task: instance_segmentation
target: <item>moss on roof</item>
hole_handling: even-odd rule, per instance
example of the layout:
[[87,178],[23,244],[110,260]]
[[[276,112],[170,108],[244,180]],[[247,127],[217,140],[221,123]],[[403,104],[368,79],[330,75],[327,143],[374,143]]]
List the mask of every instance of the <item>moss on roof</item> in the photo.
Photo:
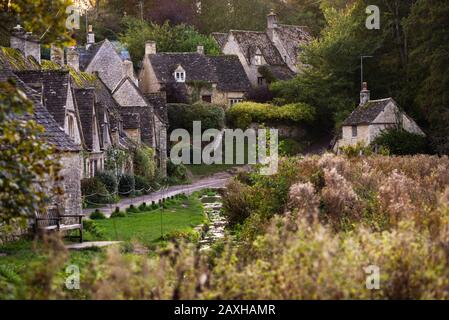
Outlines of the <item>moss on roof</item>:
[[34,70],[39,70],[40,68],[39,64],[35,59],[31,57],[25,58],[19,50],[7,47],[0,47],[0,64],[5,68],[13,71]]

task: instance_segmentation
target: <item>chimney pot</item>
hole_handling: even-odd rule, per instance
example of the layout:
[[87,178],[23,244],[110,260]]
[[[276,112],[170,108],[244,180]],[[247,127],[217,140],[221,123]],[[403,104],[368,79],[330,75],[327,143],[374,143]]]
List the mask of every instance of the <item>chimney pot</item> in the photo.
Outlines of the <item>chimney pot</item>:
[[132,80],[134,80],[134,71],[133,64],[131,61],[127,60],[126,59],[123,63],[123,72],[125,77],[129,77]]
[[198,45],[197,48],[197,53],[203,55],[204,55],[205,50],[203,45]]
[[268,29],[273,29],[277,27],[278,22],[277,18],[277,14],[273,11],[275,10],[271,10],[271,11],[267,16],[267,25]]
[[156,54],[157,52],[157,45],[155,41],[147,41],[145,44],[145,55]]
[[70,48],[69,48],[67,52],[67,65],[71,67],[76,71],[79,71],[80,69],[80,59],[79,54],[74,47]]
[[361,106],[366,104],[366,103],[370,101],[370,91],[368,90],[368,86],[367,82],[363,82],[362,85],[362,89],[360,93],[360,104]]
[[94,34],[92,25],[89,25],[88,29],[87,40],[86,49],[89,49],[91,45],[95,43],[95,34]]

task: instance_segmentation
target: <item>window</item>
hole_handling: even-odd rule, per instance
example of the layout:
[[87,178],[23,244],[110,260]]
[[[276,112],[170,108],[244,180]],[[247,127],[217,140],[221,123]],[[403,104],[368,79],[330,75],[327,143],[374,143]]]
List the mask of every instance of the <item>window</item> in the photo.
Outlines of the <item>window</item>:
[[254,64],[257,66],[261,66],[263,63],[263,58],[261,50],[258,47],[256,53],[255,51],[254,60]]
[[210,95],[204,95],[203,94],[202,99],[203,102],[212,103],[212,96]]
[[352,126],[352,137],[357,137],[358,133],[358,129],[357,126]]
[[74,139],[75,137],[74,120],[72,116],[68,116],[68,133],[71,138]]
[[243,99],[241,98],[232,98],[230,99],[229,100],[229,105],[232,106],[243,101]]
[[258,77],[258,84],[259,86],[263,86],[264,84],[264,78],[262,77]]

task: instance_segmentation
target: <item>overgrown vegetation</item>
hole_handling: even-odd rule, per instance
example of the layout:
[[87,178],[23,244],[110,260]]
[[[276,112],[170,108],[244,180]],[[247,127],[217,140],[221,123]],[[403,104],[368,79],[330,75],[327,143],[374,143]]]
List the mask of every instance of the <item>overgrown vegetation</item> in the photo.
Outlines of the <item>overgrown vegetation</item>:
[[210,129],[216,129],[220,130],[224,127],[225,121],[225,114],[223,106],[203,103],[196,103],[192,105],[182,104],[169,104],[167,105],[170,128],[170,132],[177,129],[185,129],[191,133],[193,130],[193,121],[201,121],[201,127],[202,131]]
[[226,111],[226,120],[231,127],[245,129],[249,127],[251,123],[255,122],[260,123],[273,123],[280,122],[292,124],[304,124],[311,123],[314,119],[315,112],[313,108],[305,104],[297,103],[299,104],[292,104],[281,106],[276,106],[268,104],[263,104],[251,102],[243,102],[235,105]]

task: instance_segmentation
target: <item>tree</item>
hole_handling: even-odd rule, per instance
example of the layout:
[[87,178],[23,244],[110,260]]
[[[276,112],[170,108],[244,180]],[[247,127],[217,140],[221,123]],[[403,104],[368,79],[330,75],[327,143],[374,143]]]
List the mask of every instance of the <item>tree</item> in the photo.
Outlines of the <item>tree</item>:
[[32,32],[39,37],[42,43],[64,43],[71,42],[71,38],[66,26],[66,20],[68,17],[65,10],[72,4],[72,0],[59,0],[55,1],[41,0],[12,0],[8,1],[0,1],[0,21],[1,19],[0,29],[2,45],[8,45],[11,31],[14,26],[21,24],[28,32]]
[[152,40],[157,42],[158,51],[163,52],[195,52],[198,45],[204,45],[206,54],[219,54],[220,51],[216,42],[212,37],[200,34],[195,28],[183,24],[174,26],[170,26],[167,21],[162,25],[151,23],[128,17],[124,19],[124,23],[125,29],[124,33],[120,35],[120,39],[127,47],[132,57],[134,63],[138,64],[141,60],[144,54],[146,41]]
[[6,82],[0,82],[0,225],[9,223],[32,216],[34,212],[42,210],[47,199],[46,186],[52,179],[57,179],[58,166],[54,157],[54,149],[43,141],[42,134],[44,129],[28,116],[32,113],[32,104],[11,80]]
[[419,0],[414,6],[405,24],[405,29],[409,39],[410,53],[408,67],[408,74],[412,82],[409,90],[417,111],[427,123],[429,127],[430,139],[433,149],[439,154],[449,154],[449,74],[446,70],[449,70],[449,8],[446,0]]

